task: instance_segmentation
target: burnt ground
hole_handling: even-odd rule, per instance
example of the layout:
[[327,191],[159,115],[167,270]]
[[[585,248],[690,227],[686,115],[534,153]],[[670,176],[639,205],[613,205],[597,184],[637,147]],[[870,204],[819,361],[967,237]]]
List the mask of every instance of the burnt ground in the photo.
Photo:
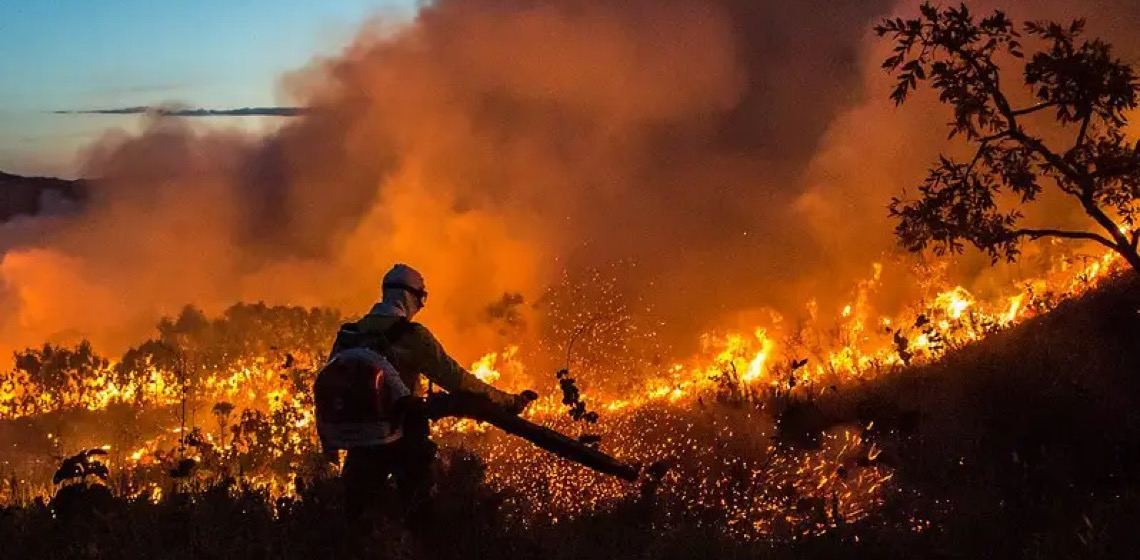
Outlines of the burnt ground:
[[[663,529],[655,523],[649,502],[636,500],[607,511],[552,525],[521,526],[503,519],[497,505],[502,498],[484,487],[479,458],[461,453],[450,458],[436,514],[411,537],[400,523],[380,521],[362,529],[344,525],[336,489],[326,485],[306,488],[302,501],[277,504],[280,514],[275,519],[265,498],[252,491],[232,493],[221,488],[153,503],[121,500],[95,492],[56,501],[53,509],[39,504],[0,510],[0,546],[5,558],[541,558],[545,559],[642,558],[1023,558],[1028,559],[1135,558],[1140,547],[1140,372],[1140,282],[1130,277],[1058,308],[1052,312],[955,352],[937,364],[909,370],[810,404],[796,414],[816,419],[808,424],[872,423],[871,436],[884,451],[878,460],[892,465],[901,488],[907,488],[872,518],[819,537],[779,543],[736,542],[720,536],[716,528],[687,523]],[[915,532],[916,516],[930,528]]]

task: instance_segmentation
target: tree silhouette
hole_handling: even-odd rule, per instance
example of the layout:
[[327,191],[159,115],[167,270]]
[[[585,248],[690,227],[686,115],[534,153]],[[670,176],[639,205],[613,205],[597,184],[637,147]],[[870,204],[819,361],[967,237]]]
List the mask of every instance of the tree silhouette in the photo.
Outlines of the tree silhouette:
[[[1094,241],[1120,254],[1135,270],[1140,271],[1138,215],[1140,198],[1140,142],[1132,143],[1126,137],[1127,111],[1137,108],[1137,81],[1132,67],[1114,56],[1111,45],[1099,39],[1082,40],[1085,22],[1079,19],[1067,25],[1054,22],[1025,22],[1020,33],[1002,11],[977,20],[966,6],[942,9],[925,2],[917,19],[886,19],[874,28],[878,36],[892,39],[895,51],[882,66],[898,80],[890,98],[900,105],[923,83],[928,83],[953,110],[949,137],[963,136],[975,150],[972,159],[964,162],[942,155],[919,189],[921,196],[915,200],[892,199],[889,212],[897,221],[896,232],[903,246],[914,253],[932,247],[936,254],[961,253],[966,242],[989,254],[992,260],[1016,260],[1022,240],[1050,237]],[[1022,208],[1036,201],[1047,188],[1069,197],[1094,222],[1086,229],[1023,228]],[[998,63],[1011,63],[1025,60],[1020,81],[1034,100],[1018,108]],[[1067,136],[1061,149],[1027,125],[1047,122],[1049,138]],[[1027,58],[1021,43],[1023,34],[1042,46]]]
[[29,383],[52,395],[61,407],[81,406],[87,394],[92,388],[91,382],[99,377],[101,373],[109,368],[109,361],[97,353],[89,342],[84,340],[73,348],[45,343],[40,349],[27,349],[14,354],[15,370],[26,373]]

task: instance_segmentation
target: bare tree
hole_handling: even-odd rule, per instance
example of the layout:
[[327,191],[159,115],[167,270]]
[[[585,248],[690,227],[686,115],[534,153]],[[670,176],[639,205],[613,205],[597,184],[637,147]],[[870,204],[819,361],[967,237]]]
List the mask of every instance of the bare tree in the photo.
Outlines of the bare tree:
[[[1126,139],[1127,112],[1137,107],[1138,84],[1132,67],[1114,56],[1111,45],[1099,39],[1082,40],[1085,23],[1025,22],[1020,32],[1002,11],[977,20],[966,6],[941,8],[925,3],[916,19],[886,19],[874,28],[878,35],[893,40],[894,52],[882,66],[898,80],[891,97],[899,105],[923,83],[937,91],[941,102],[951,106],[950,138],[962,137],[976,150],[969,162],[942,156],[919,188],[920,197],[912,200],[892,199],[889,213],[897,220],[896,233],[904,247],[916,253],[930,247],[938,254],[962,251],[967,241],[994,259],[1016,260],[1022,240],[1050,237],[1094,241],[1120,254],[1135,270],[1140,271],[1138,214],[1140,205],[1140,144]],[[1086,229],[1023,228],[1023,208],[1036,201],[1045,189],[1055,189],[1071,198],[1092,220]],[[1014,106],[999,62],[1025,64],[1019,82],[1034,99],[1023,107]],[[1050,115],[1047,126],[1057,127],[1057,135],[1069,137],[1060,148],[1049,143],[1027,121],[1038,123]],[[1027,58],[1022,44],[1023,35],[1041,46]]]

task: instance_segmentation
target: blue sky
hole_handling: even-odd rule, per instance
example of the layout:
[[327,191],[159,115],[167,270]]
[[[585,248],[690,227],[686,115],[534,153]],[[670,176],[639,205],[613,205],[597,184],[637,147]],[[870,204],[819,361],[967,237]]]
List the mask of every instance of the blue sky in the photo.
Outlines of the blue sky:
[[304,66],[314,55],[335,53],[367,17],[385,12],[407,17],[416,0],[5,0],[0,3],[0,131],[0,170],[23,172],[61,172],[71,164],[75,150],[109,127],[132,127],[139,117],[92,115],[51,115],[50,111],[110,108],[178,102],[198,107],[221,108],[277,105],[277,81],[283,73]]

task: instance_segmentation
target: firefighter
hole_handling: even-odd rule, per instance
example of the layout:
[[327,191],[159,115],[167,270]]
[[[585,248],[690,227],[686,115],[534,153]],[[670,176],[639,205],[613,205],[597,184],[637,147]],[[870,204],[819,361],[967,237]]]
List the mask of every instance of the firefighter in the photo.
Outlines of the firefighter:
[[[422,275],[407,265],[397,264],[384,276],[381,302],[374,305],[368,314],[351,326],[360,333],[386,333],[387,347],[383,352],[394,367],[411,397],[401,401],[399,432],[394,440],[380,444],[348,448],[342,472],[342,479],[346,492],[347,515],[355,519],[378,503],[389,473],[394,478],[403,513],[412,522],[423,516],[432,487],[432,473],[436,456],[436,446],[429,438],[428,421],[422,409],[421,375],[448,392],[479,395],[515,414],[521,413],[535,396],[529,392],[517,395],[504,392],[479,380],[450,357],[427,328],[410,320],[425,306],[428,295]],[[334,356],[339,349],[334,345]]]

